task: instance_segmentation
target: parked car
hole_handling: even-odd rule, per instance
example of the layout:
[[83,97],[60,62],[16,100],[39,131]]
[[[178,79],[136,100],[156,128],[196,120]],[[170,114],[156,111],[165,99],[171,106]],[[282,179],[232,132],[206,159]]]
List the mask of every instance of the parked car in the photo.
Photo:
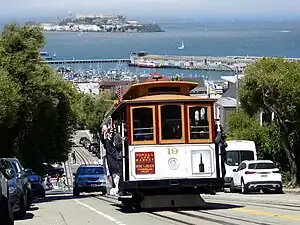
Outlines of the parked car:
[[32,173],[28,175],[28,179],[29,179],[31,183],[32,197],[35,198],[45,198],[45,190],[42,184],[42,180],[40,176],[36,174]]
[[96,154],[99,147],[99,144],[96,142],[91,142],[89,146],[89,147],[88,151],[93,153]]
[[79,122],[78,122],[77,126],[77,130],[85,130],[86,128],[86,127],[83,123]]
[[74,175],[75,177],[73,187],[73,196],[79,196],[81,192],[96,192],[100,191],[104,196],[107,193],[106,188],[106,176],[105,171],[103,166],[99,165],[81,165],[77,170],[77,171]]
[[8,180],[11,180],[13,177],[13,169],[8,161],[5,160],[0,158],[0,224],[7,225],[14,225],[14,217],[11,204],[10,205],[9,198],[9,191]]
[[86,149],[88,149],[91,143],[92,142],[88,139],[87,139],[83,141],[83,144]]
[[65,172],[63,167],[58,166],[56,167],[50,164],[44,163],[44,171],[43,175],[46,175],[47,174],[52,177],[56,177],[57,174],[61,177]]
[[87,137],[81,137],[79,141],[80,142],[78,143],[83,145],[84,141],[88,139]]
[[9,187],[9,200],[12,205],[12,209],[14,213],[16,218],[21,219],[25,217],[27,209],[29,209],[31,205],[32,201],[32,198],[31,185],[27,175],[24,170],[17,158],[7,158],[7,161],[12,164],[11,165],[13,169],[14,173],[14,177],[10,180],[8,181]]
[[252,191],[258,191],[262,190],[264,193],[268,193],[272,191],[276,193],[283,193],[282,176],[279,170],[273,162],[269,160],[250,160],[246,161],[242,161],[238,168],[233,170],[234,174],[233,179],[231,186],[231,191],[240,190],[245,193]]

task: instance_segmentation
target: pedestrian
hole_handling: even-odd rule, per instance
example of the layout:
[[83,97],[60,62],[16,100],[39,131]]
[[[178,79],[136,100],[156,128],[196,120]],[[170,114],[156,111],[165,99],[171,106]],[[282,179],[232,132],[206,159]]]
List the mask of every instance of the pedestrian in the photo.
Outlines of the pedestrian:
[[76,164],[76,154],[74,150],[72,153],[72,155],[73,163]]
[[61,182],[62,184],[62,188],[64,192],[66,190],[64,189],[69,187],[67,183],[66,176],[64,173],[62,176]]
[[46,176],[46,185],[48,188],[52,188],[51,175],[50,177],[47,173]]
[[59,174],[56,174],[56,186],[59,186],[60,177]]

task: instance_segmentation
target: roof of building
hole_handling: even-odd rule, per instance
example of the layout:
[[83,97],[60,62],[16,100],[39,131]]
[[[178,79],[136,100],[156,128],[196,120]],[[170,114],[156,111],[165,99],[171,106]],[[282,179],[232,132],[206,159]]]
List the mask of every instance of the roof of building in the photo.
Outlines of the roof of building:
[[236,108],[236,99],[229,97],[223,97],[223,96],[217,100],[216,104],[217,104],[225,108]]
[[[236,81],[236,76],[235,75],[233,76],[221,76],[221,79],[227,81],[231,83],[235,83]],[[243,78],[243,76],[245,75],[242,74],[238,75],[239,80]]]
[[150,74],[149,77],[143,82],[152,82],[156,81],[156,78],[159,78],[159,81],[169,81],[169,78],[166,76],[164,76],[157,72],[154,72]]
[[[235,83],[230,82],[231,84],[229,85],[229,89],[225,91],[222,95],[222,97],[228,97],[236,99],[237,97],[237,93],[235,81],[233,82]],[[242,78],[241,80],[240,78],[239,81],[238,85],[240,86],[243,82]]]

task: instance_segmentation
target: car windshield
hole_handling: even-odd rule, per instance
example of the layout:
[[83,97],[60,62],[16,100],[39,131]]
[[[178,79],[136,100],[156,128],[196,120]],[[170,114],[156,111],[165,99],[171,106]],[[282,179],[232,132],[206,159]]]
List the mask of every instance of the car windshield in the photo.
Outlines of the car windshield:
[[226,154],[226,164],[229,166],[238,166],[242,161],[247,160],[254,160],[254,152],[249,150],[242,151],[236,150],[234,151],[227,151]]
[[249,164],[248,168],[251,169],[275,169],[276,167],[274,163],[252,163],[250,164]]
[[105,174],[103,167],[80,167],[79,169],[78,167],[77,174],[83,175],[86,174]]

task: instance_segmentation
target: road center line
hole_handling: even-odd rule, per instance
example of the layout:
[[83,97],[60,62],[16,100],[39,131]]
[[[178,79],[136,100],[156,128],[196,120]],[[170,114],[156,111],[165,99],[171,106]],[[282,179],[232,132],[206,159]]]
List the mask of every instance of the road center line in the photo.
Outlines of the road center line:
[[96,209],[84,203],[83,203],[76,199],[73,199],[74,201],[83,206],[94,212],[103,217],[118,225],[126,225],[126,224],[116,219],[111,216],[99,211]]
[[265,216],[281,218],[281,219],[296,220],[300,220],[300,216],[286,215],[280,214],[269,212],[264,211],[256,210],[241,208],[234,208],[230,210],[236,211],[252,214],[257,215],[261,215]]

